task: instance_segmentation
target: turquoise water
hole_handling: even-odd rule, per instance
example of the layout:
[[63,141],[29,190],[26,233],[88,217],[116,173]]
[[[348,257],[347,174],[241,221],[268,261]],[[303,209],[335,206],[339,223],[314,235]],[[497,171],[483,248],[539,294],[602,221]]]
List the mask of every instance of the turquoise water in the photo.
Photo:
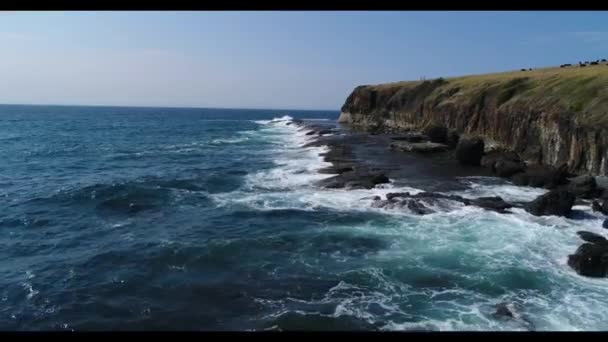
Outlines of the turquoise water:
[[[397,191],[419,191],[417,179],[391,179],[393,183],[369,190],[318,189],[313,183],[331,175],[316,172],[327,165],[319,155],[326,147],[301,148],[312,138],[288,123],[291,117],[329,125],[337,118],[338,112],[247,110],[80,107],[0,106],[0,274],[0,330],[106,330],[110,329],[261,330],[269,329],[342,330],[602,330],[608,329],[608,282],[579,276],[566,265],[566,259],[581,243],[574,232],[581,229],[602,233],[601,218],[585,206],[577,206],[578,218],[534,217],[517,208],[512,215],[455,205],[425,216],[370,207],[370,201],[361,198]],[[530,200],[544,190],[514,186],[489,177],[462,177],[453,179],[463,187],[452,192],[468,197],[498,195],[508,200]],[[510,321],[493,316],[496,303],[507,302],[516,314]]]

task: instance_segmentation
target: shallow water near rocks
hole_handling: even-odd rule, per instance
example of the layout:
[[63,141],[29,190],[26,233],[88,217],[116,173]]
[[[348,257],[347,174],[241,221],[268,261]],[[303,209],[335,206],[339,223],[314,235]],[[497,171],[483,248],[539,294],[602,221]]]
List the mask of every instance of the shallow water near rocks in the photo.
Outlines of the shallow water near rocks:
[[[477,170],[462,168],[444,156],[417,156],[387,149],[384,136],[370,136],[354,146],[354,153],[367,164],[385,170],[392,182],[370,190],[319,189],[313,183],[331,175],[316,172],[329,165],[320,156],[328,147],[300,147],[315,138],[291,122],[292,117],[322,125],[334,125],[338,112],[145,108],[0,106],[0,139],[2,143],[0,173],[0,330],[139,330],[143,329],[208,330],[600,330],[608,329],[608,284],[605,279],[581,278],[566,265],[567,258],[582,242],[575,231],[586,230],[606,236],[601,217],[587,206],[577,206],[575,219],[531,216],[520,208],[507,215],[458,204],[421,217],[405,211],[373,208],[367,197],[400,191],[436,191],[468,197],[499,196],[512,201],[530,201],[545,190],[515,186]],[[514,311],[514,319],[495,317],[496,304],[507,302]],[[355,134],[344,127],[340,134]]]

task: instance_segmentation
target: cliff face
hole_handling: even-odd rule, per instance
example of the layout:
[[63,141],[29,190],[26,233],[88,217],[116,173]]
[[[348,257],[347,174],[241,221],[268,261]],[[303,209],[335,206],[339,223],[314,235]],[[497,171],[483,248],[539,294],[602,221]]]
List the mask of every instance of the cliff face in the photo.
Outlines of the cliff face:
[[359,86],[350,94],[342,108],[339,122],[346,123],[368,130],[399,131],[410,129],[421,129],[430,124],[442,124],[463,134],[482,136],[487,143],[494,144],[515,152],[531,163],[555,166],[567,165],[569,170],[578,174],[606,175],[608,171],[608,81],[608,67],[603,65],[584,68],[572,67],[567,70],[557,68],[526,72],[520,72],[486,75],[418,82],[407,82],[370,86]]

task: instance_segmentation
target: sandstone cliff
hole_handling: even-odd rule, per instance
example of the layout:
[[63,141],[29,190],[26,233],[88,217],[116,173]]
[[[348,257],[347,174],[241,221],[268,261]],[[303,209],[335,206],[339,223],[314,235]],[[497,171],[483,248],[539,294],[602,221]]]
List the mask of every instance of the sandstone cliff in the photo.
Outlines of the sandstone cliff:
[[424,81],[403,82],[388,84],[359,86],[350,94],[342,108],[339,122],[369,130],[390,131],[401,131],[411,129],[421,129],[431,124],[442,124],[461,133],[481,136],[490,144],[495,144],[516,152],[530,163],[557,166],[566,164],[571,172],[581,174],[606,175],[608,171],[608,98],[608,65],[602,64],[595,66],[539,69],[532,71],[523,71]]

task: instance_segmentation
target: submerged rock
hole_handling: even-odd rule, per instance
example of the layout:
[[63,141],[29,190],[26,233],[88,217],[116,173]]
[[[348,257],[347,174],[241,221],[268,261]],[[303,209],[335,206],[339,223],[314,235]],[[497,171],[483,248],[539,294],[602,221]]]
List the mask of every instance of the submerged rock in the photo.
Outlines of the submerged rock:
[[441,152],[448,150],[448,146],[444,144],[432,142],[421,142],[417,143],[401,142],[395,142],[390,144],[390,148],[408,152],[426,153]]
[[492,314],[496,317],[501,318],[514,318],[514,314],[513,313],[509,307],[508,304],[503,302],[496,305],[496,311]]
[[461,165],[479,166],[482,157],[484,152],[484,142],[481,138],[477,137],[471,138],[464,138],[459,141],[455,151],[456,158]]
[[600,201],[594,200],[592,203],[591,207],[594,212],[600,212],[605,215],[608,215],[608,201],[605,200],[601,205],[599,202]]
[[608,229],[608,219],[605,219],[602,225],[602,227]]
[[570,191],[562,189],[553,190],[538,197],[534,200],[525,205],[525,210],[534,215],[538,216],[547,215],[566,216],[570,213],[575,201],[575,196]]

